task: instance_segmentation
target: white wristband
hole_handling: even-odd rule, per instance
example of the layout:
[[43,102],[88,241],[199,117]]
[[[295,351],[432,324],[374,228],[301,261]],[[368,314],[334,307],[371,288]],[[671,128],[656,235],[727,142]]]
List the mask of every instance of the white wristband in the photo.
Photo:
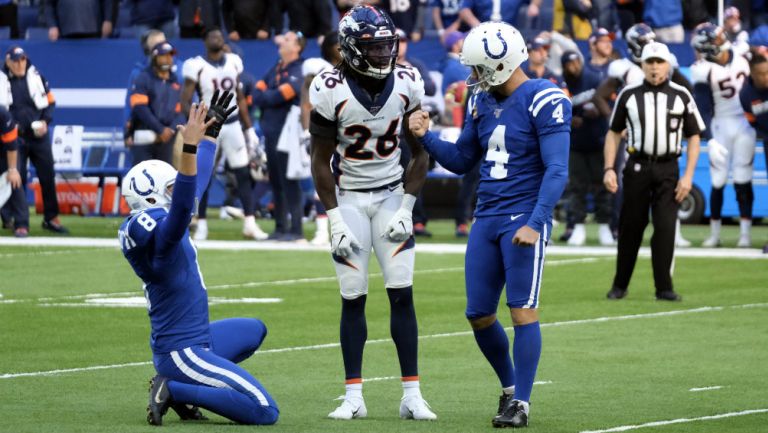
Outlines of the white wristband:
[[408,210],[410,212],[412,212],[417,197],[411,194],[404,194],[401,204],[401,208]]
[[343,222],[343,219],[339,208],[337,207],[335,208],[326,210],[326,214],[328,217],[330,224],[333,226],[336,221]]

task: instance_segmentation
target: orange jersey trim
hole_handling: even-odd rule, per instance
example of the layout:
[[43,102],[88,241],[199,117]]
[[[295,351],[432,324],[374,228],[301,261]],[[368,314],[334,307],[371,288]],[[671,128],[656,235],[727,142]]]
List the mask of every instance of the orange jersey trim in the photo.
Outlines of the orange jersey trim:
[[14,127],[12,130],[0,136],[0,141],[1,139],[3,143],[10,143],[17,139],[18,135],[18,128]]
[[401,380],[402,382],[406,382],[419,381],[419,376],[404,376],[406,377],[402,377]]
[[130,105],[132,108],[137,105],[148,105],[149,103],[149,99],[147,95],[139,94],[133,94],[130,98]]
[[362,378],[351,378],[353,379],[349,379],[345,380],[345,384],[360,384],[363,382]]
[[53,104],[55,103],[55,99],[53,93],[49,91],[47,94],[47,100],[49,104]]
[[175,111],[176,113],[180,113],[181,111],[181,104],[179,103],[178,102],[175,106]]

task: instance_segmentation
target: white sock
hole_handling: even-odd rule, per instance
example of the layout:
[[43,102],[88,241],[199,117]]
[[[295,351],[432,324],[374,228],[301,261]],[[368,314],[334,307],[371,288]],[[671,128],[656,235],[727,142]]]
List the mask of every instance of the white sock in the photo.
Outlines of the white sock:
[[328,233],[328,217],[324,215],[322,216],[317,216],[316,219],[316,232],[319,233]]
[[513,384],[512,386],[504,388],[502,388],[503,394],[510,395],[514,394],[515,388],[515,387]]
[[354,383],[352,384],[347,384],[345,385],[346,391],[346,397],[349,398],[353,397],[362,399],[363,398],[362,393],[362,383]]
[[721,220],[717,220],[711,219],[710,221],[711,233],[712,237],[720,239],[721,226],[722,222]]
[[249,215],[244,217],[244,228],[255,228],[256,224],[254,215]]
[[198,230],[203,229],[203,230],[207,230],[207,220],[205,219],[198,219],[197,225],[198,229]]
[[418,379],[413,381],[403,381],[402,384],[404,393],[403,396],[406,397],[416,396],[417,397],[421,397],[420,389],[420,385]]
[[743,235],[749,236],[750,234],[752,224],[752,220],[750,219],[740,219],[740,234]]

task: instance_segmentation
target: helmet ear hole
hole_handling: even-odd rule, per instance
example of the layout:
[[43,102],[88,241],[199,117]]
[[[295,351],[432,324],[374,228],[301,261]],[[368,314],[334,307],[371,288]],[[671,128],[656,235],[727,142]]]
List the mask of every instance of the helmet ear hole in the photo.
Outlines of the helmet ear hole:
[[156,202],[156,200],[155,199],[150,197],[151,198],[147,198],[146,201],[152,204],[155,204]]
[[501,63],[496,67],[496,71],[503,71],[504,67],[505,66]]

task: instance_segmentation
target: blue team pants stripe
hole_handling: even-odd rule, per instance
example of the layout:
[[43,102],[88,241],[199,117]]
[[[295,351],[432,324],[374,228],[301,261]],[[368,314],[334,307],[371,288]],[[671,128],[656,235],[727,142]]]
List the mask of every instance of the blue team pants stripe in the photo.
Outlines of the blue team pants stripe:
[[[213,358],[208,361],[203,359],[208,354],[218,358],[216,355],[209,352],[197,354],[192,348],[183,349],[183,354],[177,351],[171,352],[171,356],[176,366],[184,375],[197,382],[210,386],[220,388],[230,388],[250,395],[258,401],[261,406],[269,406],[269,402],[263,392],[254,384],[237,372],[213,364]],[[230,362],[221,358],[222,361]]]

